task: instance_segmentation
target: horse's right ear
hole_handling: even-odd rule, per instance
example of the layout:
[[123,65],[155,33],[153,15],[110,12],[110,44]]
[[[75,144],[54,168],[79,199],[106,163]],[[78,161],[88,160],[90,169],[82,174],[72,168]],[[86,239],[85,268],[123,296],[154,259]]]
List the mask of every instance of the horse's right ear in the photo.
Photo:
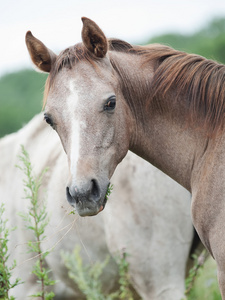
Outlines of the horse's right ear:
[[53,63],[54,63],[56,59],[56,55],[49,49],[39,40],[34,37],[30,31],[27,31],[25,39],[26,43],[31,59],[35,65],[40,71],[49,73],[51,69]]

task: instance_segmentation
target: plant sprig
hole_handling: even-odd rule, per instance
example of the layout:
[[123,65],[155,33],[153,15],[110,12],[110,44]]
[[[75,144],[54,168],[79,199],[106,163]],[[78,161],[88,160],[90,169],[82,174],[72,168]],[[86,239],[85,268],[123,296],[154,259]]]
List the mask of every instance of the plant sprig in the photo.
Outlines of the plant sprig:
[[84,265],[80,253],[80,247],[76,246],[74,250],[71,254],[69,253],[62,252],[61,255],[68,270],[68,275],[78,286],[81,292],[85,295],[87,300],[109,300],[118,299],[118,292],[107,295],[103,294],[102,290],[102,286],[100,278],[105,267],[109,261],[109,256],[101,263],[97,262],[91,265]]
[[8,244],[10,232],[16,229],[15,227],[11,229],[7,228],[7,224],[8,220],[4,220],[4,215],[5,209],[4,204],[1,204],[0,209],[0,299],[9,300],[13,300],[15,299],[14,295],[9,297],[9,291],[18,285],[24,283],[18,278],[17,277],[13,283],[11,281],[12,274],[12,270],[16,267],[16,261],[14,260],[13,264],[9,267],[7,263],[9,258],[9,253]]
[[68,269],[68,274],[71,279],[76,283],[81,291],[86,297],[87,300],[111,300],[116,299],[133,300],[133,295],[130,289],[130,283],[128,271],[129,269],[129,265],[127,261],[127,254],[123,252],[122,257],[117,255],[116,261],[119,267],[119,284],[120,286],[118,290],[114,292],[107,295],[103,293],[102,288],[101,276],[110,259],[109,256],[102,262],[96,262],[91,265],[84,265],[82,258],[80,254],[80,247],[76,246],[72,254],[63,252],[61,254],[65,264]]
[[188,296],[193,288],[195,282],[200,270],[202,269],[206,260],[208,256],[208,254],[206,250],[204,249],[201,253],[200,255],[194,254],[192,256],[194,260],[194,265],[189,271],[188,277],[186,278],[185,282],[186,288],[185,295]]
[[113,184],[110,184],[107,189],[106,196],[105,197],[108,202],[108,200],[110,195],[111,195],[113,188]]
[[36,177],[33,174],[33,170],[28,152],[25,150],[24,146],[21,146],[22,155],[18,156],[23,166],[16,166],[21,169],[25,175],[24,184],[25,199],[30,200],[30,205],[27,213],[20,213],[20,215],[26,223],[26,228],[32,231],[35,239],[35,241],[28,241],[27,245],[28,245],[29,252],[33,252],[38,254],[38,258],[36,262],[33,267],[32,273],[37,276],[37,282],[41,285],[41,290],[37,293],[30,296],[35,297],[39,297],[43,300],[51,300],[55,296],[53,292],[47,292],[47,287],[54,285],[56,281],[50,279],[49,276],[50,270],[46,267],[45,263],[45,259],[49,252],[42,252],[41,247],[41,243],[45,238],[45,229],[49,222],[46,206],[46,202],[41,202],[39,198],[39,190],[41,186],[43,178],[47,170],[48,169],[43,170],[40,176]]

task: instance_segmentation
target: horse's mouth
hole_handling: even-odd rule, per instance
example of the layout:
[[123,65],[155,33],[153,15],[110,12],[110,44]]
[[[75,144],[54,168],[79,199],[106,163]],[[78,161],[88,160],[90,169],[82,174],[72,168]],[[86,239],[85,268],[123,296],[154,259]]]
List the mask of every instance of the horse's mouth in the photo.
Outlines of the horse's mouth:
[[71,206],[73,206],[75,210],[79,215],[83,217],[88,216],[92,216],[96,215],[102,211],[103,211],[107,202],[107,197],[105,197],[102,203],[97,204],[97,203],[93,201],[93,202],[88,201],[88,202],[79,201],[75,203],[76,202],[72,203],[71,202]]
[[98,204],[96,207],[95,203],[89,203],[88,205],[84,205],[87,203],[76,203],[75,208],[75,209],[79,215],[83,217],[88,216],[94,216],[98,214],[99,213],[104,210],[107,201],[105,198],[103,202],[100,206]]
[[105,196],[104,200],[100,208],[99,212],[102,212],[100,211],[104,210],[105,206],[107,202],[107,197]]

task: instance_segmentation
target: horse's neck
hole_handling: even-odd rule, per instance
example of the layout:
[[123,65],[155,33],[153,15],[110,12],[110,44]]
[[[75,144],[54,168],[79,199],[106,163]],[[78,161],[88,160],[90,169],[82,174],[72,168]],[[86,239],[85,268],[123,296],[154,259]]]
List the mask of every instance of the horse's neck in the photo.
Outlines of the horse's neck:
[[[125,69],[122,71],[130,81],[129,83],[132,88],[125,97],[130,106],[134,106],[133,111],[135,110],[134,119],[136,119],[136,124],[134,128],[130,150],[131,150],[151,163],[189,190],[191,190],[191,182],[194,169],[198,169],[197,163],[202,156],[205,150],[208,141],[206,137],[201,134],[201,132],[187,127],[184,119],[185,115],[184,108],[180,106],[178,102],[176,107],[171,108],[171,112],[161,113],[148,104],[151,102],[151,81],[153,77],[153,67],[149,66],[143,66],[139,56],[132,56],[131,60],[127,54],[127,62],[123,54],[123,61],[119,66]],[[132,99],[127,98],[133,93]],[[172,95],[167,97],[174,97]],[[138,81],[138,87],[136,83]]]
[[191,184],[193,168],[196,162],[196,158],[201,157],[204,151],[203,147],[205,143],[204,139],[200,137],[197,139],[197,135],[193,135],[191,130],[186,130],[171,122],[161,116],[157,116],[149,115],[149,122],[145,124],[145,130],[139,129],[137,132],[136,142],[132,146],[131,150],[148,161],[161,170],[190,191],[191,191]]

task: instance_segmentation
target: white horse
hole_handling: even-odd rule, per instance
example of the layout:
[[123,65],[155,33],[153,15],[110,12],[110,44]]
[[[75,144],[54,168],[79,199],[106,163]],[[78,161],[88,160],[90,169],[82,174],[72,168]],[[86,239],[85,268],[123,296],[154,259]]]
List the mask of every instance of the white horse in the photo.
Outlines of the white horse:
[[[11,291],[18,300],[23,300],[36,291],[37,286],[34,276],[30,274],[32,265],[35,260],[26,260],[33,255],[27,253],[26,242],[32,238],[30,231],[24,229],[24,222],[16,213],[27,210],[28,202],[24,197],[22,172],[16,167],[22,144],[28,152],[36,175],[47,166],[50,168],[44,180],[42,190],[47,198],[48,212],[52,218],[47,229],[47,241],[42,243],[43,251],[55,246],[54,250],[47,258],[47,263],[52,271],[55,278],[59,280],[55,287],[56,299],[84,299],[76,284],[70,280],[60,254],[61,250],[72,251],[77,244],[81,244],[83,261],[88,264],[97,261],[103,261],[108,254],[114,255],[124,250],[128,253],[129,271],[132,284],[139,295],[146,300],[179,300],[184,298],[184,283],[186,268],[191,246],[193,242],[193,228],[190,216],[190,194],[171,179],[145,161],[130,153],[118,167],[112,180],[114,187],[106,208],[103,213],[91,218],[82,218],[77,215],[69,215],[71,207],[66,200],[65,189],[68,169],[66,156],[57,135],[42,122],[43,115],[38,115],[18,132],[7,136],[0,140],[0,201],[6,203],[6,216],[8,217],[10,226],[17,226],[17,230],[11,234],[9,247],[12,259],[16,258],[18,266],[14,269],[14,277],[19,276],[26,282]],[[113,290],[118,284],[118,271],[116,263],[111,259],[104,272],[102,279],[103,286],[106,291]]]

